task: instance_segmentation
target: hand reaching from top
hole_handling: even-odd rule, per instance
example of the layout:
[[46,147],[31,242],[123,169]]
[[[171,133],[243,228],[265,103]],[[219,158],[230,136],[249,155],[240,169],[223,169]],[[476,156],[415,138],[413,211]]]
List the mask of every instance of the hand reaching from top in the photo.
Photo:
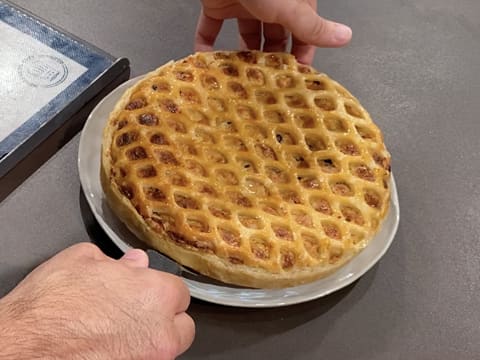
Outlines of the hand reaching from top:
[[292,37],[292,46],[291,51],[301,63],[311,64],[314,56],[315,47],[341,47],[350,41],[352,33],[350,27],[321,18],[316,12],[317,0],[202,0],[203,7],[198,22],[195,38],[195,51],[211,51],[225,19],[237,18],[240,37],[240,49],[254,49],[266,51],[285,51],[290,37]]

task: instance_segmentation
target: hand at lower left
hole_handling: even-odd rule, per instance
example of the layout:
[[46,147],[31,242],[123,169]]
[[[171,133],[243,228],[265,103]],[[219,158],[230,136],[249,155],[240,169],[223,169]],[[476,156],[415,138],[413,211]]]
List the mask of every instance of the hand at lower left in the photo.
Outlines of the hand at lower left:
[[64,250],[40,266],[27,276],[19,285],[0,301],[0,359],[31,359],[35,358],[82,359],[173,359],[186,350],[192,343],[195,331],[193,319],[186,313],[190,298],[188,289],[180,278],[148,268],[148,258],[142,250],[131,250],[121,259],[117,261],[105,256],[94,244],[82,243]]

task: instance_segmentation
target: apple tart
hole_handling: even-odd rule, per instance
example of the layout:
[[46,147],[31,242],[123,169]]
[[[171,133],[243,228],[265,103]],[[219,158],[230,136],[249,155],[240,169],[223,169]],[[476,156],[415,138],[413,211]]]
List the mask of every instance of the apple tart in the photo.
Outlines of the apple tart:
[[180,60],[170,62],[145,76],[122,96],[112,112],[104,129],[101,162],[101,181],[109,206],[136,236],[150,246],[189,268],[223,282],[254,288],[280,288],[298,285],[324,277],[348,262],[366,246],[378,230],[388,211],[390,200],[390,157],[381,132],[357,99],[338,83],[312,67],[300,64],[290,54],[247,51],[197,53]]

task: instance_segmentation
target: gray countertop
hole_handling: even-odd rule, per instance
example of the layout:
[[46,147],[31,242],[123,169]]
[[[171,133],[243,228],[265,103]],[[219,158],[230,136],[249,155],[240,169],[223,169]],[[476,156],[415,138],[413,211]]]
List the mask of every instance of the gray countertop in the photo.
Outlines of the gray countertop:
[[[480,2],[475,0],[359,0],[319,0],[319,11],[325,16],[350,24],[355,32],[352,43],[344,49],[319,49],[313,65],[343,84],[356,95],[382,129],[393,160],[393,168],[400,198],[401,220],[397,235],[390,249],[378,264],[352,285],[334,294],[318,300],[285,308],[254,310],[223,307],[194,300],[189,310],[197,325],[196,340],[184,359],[438,359],[479,359],[480,352],[480,117]],[[76,163],[78,146],[78,135],[0,204],[0,296],[6,293],[34,266],[70,244],[91,239],[82,214],[83,205]],[[132,64],[132,76],[144,73],[173,58],[179,58],[190,53],[199,3],[192,0],[162,1],[91,0],[77,1],[49,0],[14,0],[20,5],[115,55],[128,57]],[[217,48],[234,48],[236,44],[235,23],[227,22]]]

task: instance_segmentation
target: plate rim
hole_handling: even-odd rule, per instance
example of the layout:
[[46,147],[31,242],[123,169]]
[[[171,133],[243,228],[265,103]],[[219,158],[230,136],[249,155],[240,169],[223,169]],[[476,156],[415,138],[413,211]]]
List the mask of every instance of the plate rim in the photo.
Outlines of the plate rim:
[[[267,308],[287,306],[315,300],[333,293],[353,283],[374,267],[389,249],[394,239],[398,229],[400,218],[400,210],[396,183],[392,172],[390,178],[391,189],[390,200],[390,206],[386,218],[382,221],[385,223],[388,218],[393,216],[393,226],[386,238],[383,245],[362,269],[344,278],[334,286],[319,292],[313,292],[309,295],[295,296],[284,298],[280,301],[276,302],[268,301],[264,302],[258,301],[253,303],[244,301],[240,298],[236,299],[233,297],[227,301],[224,298],[220,299],[214,295],[210,295],[207,291],[198,291],[195,287],[195,281],[183,278],[189,289],[192,297],[205,301],[219,305],[249,308]],[[91,179],[83,170],[83,166],[84,160],[82,156],[84,148],[87,142],[86,138],[87,131],[95,119],[95,115],[104,105],[109,100],[116,96],[120,96],[120,92],[142,79],[146,75],[140,75],[121,84],[104,97],[91,111],[82,129],[80,137],[77,158],[77,167],[79,174],[80,182],[90,209],[96,220],[105,232],[111,241],[124,252],[132,247],[118,235],[98,212],[94,203],[94,195],[92,194]],[[338,271],[324,278],[305,284],[293,287],[282,289],[277,289],[279,292],[296,289],[306,286],[311,286],[318,282],[328,278],[338,276]],[[243,291],[256,292],[266,291],[271,289],[247,289]],[[356,260],[353,257],[350,262]],[[100,167],[97,172],[100,174]],[[100,182],[99,177],[96,181]]]

